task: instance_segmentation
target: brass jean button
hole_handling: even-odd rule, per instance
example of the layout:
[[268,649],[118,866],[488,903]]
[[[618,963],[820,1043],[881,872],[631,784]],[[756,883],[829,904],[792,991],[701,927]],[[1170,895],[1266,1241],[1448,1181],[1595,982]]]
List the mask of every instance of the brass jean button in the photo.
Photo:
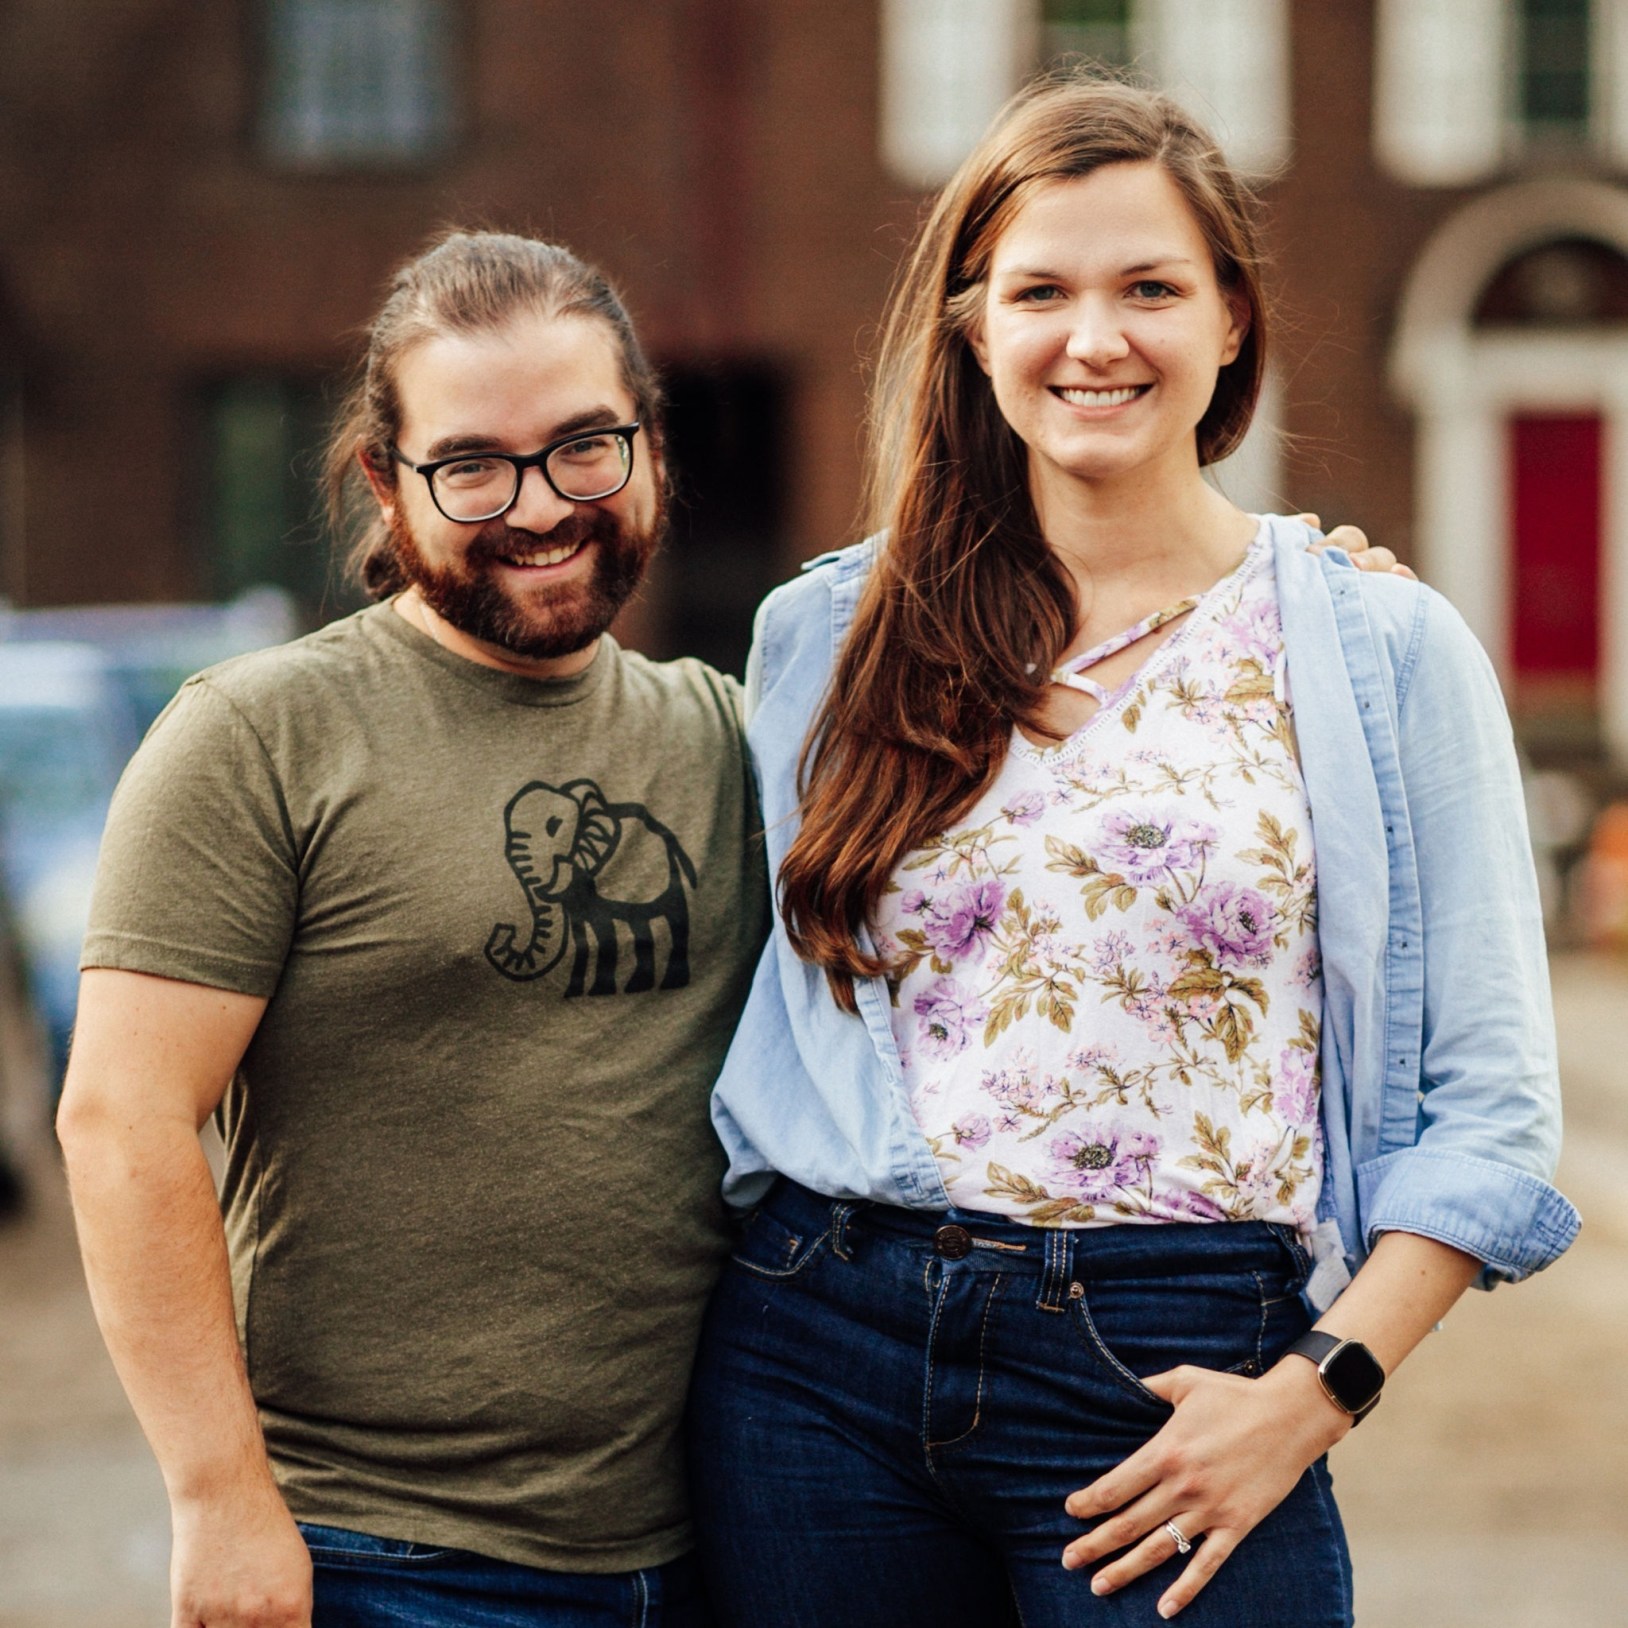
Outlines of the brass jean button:
[[968,1231],[963,1227],[952,1224],[939,1227],[934,1236],[934,1251],[942,1258],[949,1260],[961,1260],[972,1252],[973,1241]]

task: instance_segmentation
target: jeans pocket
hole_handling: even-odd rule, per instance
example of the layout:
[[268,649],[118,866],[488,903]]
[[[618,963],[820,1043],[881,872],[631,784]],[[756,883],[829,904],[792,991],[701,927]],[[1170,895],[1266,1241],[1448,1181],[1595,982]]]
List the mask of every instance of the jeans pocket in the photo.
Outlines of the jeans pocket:
[[732,1257],[734,1263],[757,1276],[777,1280],[789,1279],[802,1271],[829,1240],[831,1230],[795,1232],[769,1210],[763,1209],[753,1215]]
[[1087,1281],[1084,1294],[1071,1302],[1076,1321],[1097,1361],[1131,1394],[1166,1413],[1170,1406],[1146,1386],[1145,1379],[1184,1364],[1249,1376],[1259,1375],[1266,1365],[1267,1331],[1273,1319],[1268,1304],[1281,1284],[1253,1270],[1209,1275]]
[[440,1560],[452,1552],[448,1549],[313,1523],[297,1522],[298,1527],[305,1540],[314,1564],[340,1568],[365,1568],[381,1566],[408,1566]]

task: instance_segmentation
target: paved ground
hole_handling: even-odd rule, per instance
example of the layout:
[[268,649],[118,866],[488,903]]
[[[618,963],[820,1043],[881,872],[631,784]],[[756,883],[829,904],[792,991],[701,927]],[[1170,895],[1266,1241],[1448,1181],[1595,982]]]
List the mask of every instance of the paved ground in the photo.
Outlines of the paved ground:
[[[1570,1129],[1560,1183],[1588,1218],[1582,1240],[1558,1266],[1527,1286],[1469,1298],[1413,1358],[1384,1404],[1337,1452],[1335,1471],[1356,1560],[1360,1625],[1373,1628],[1618,1628],[1628,1616],[1628,1237],[1628,965],[1570,956],[1555,967]],[[66,1210],[50,1151],[39,1141],[30,1154],[36,1205],[27,1221],[0,1231],[0,1628],[163,1628],[167,1532],[161,1485],[101,1349],[80,1280]]]

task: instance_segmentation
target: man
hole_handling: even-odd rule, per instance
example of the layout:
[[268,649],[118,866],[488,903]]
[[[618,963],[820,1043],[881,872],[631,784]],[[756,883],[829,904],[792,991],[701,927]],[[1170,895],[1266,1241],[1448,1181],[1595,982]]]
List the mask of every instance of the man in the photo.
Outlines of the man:
[[[496,234],[451,234],[398,274],[334,444],[333,491],[359,469],[378,509],[359,562],[381,603],[293,644],[221,665],[187,684],[131,764],[108,822],[60,1126],[93,1298],[111,1352],[165,1476],[172,1512],[175,1628],[396,1623],[696,1624],[676,1431],[702,1303],[726,1245],[706,1102],[764,932],[767,903],[734,684],[693,661],[658,665],[620,651],[604,630],[639,582],[662,529],[665,488],[658,389],[614,292],[565,250]],[[227,1148],[223,1221],[196,1132],[219,1109]]]

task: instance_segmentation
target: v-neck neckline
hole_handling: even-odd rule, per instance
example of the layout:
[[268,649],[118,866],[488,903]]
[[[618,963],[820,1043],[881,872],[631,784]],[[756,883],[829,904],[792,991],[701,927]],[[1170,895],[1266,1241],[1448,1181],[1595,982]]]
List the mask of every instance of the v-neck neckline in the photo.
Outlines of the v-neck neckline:
[[[1237,564],[1193,600],[1187,622],[1159,644],[1095,712],[1063,740],[1046,747],[1029,740],[1014,724],[1011,747],[1019,756],[1050,767],[1075,757],[1106,718],[1121,716],[1129,704],[1190,640],[1196,629],[1208,623],[1225,592],[1245,580],[1266,556],[1270,537],[1263,521]],[[1138,623],[1085,652],[1090,657],[1121,640],[1127,645],[1135,641],[1124,636],[1143,624]],[[1162,611],[1143,621],[1174,619]]]

